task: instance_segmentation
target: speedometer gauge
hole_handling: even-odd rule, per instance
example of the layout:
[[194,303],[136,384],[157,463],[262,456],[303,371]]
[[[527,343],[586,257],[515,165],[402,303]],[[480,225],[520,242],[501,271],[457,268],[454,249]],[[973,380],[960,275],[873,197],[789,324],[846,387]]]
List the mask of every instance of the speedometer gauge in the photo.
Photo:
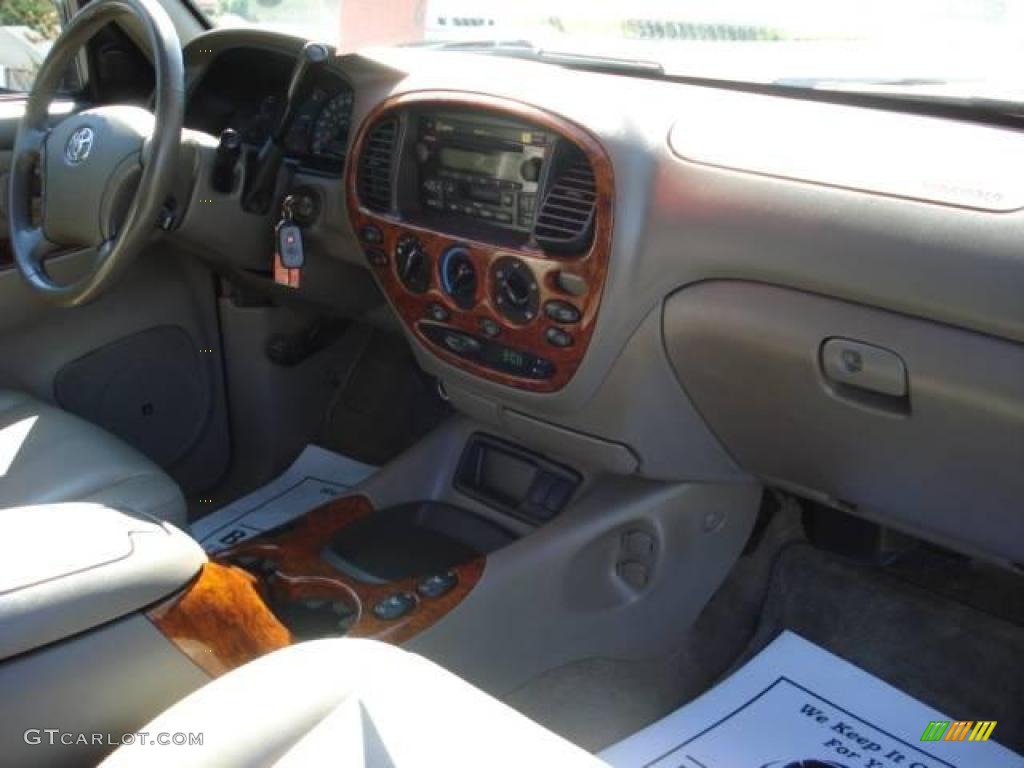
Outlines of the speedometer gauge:
[[322,109],[314,124],[311,147],[313,155],[320,157],[337,158],[344,157],[346,150],[350,123],[352,104],[352,93],[344,92],[331,99]]

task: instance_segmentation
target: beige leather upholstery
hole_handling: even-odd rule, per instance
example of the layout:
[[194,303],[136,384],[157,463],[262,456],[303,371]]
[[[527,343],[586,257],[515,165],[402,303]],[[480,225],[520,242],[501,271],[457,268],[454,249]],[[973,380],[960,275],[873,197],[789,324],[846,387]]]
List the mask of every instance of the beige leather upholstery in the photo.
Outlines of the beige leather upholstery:
[[196,691],[139,730],[154,738],[163,733],[202,733],[203,745],[124,745],[102,764],[104,768],[179,766],[333,766],[339,768],[457,768],[547,766],[562,768],[595,768],[605,764],[431,662],[392,646],[368,640],[333,639],[301,643],[263,657],[218,679]]
[[180,488],[160,468],[122,441],[77,417],[17,391],[0,390],[0,511],[11,507],[67,501],[93,501],[122,510],[145,513],[182,526],[186,524],[186,507]]

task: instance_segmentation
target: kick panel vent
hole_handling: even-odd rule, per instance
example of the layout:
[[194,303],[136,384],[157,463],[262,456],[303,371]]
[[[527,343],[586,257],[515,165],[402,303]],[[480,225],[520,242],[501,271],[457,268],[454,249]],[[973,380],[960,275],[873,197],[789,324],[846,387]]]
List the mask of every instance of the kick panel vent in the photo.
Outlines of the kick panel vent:
[[571,145],[567,151],[560,147],[555,159],[554,168],[541,204],[538,209],[534,226],[534,236],[543,249],[566,253],[580,253],[590,246],[593,235],[593,225],[597,193],[594,173],[588,158],[576,147]]
[[372,211],[383,212],[390,211],[392,207],[392,193],[394,152],[398,131],[398,121],[394,117],[379,122],[371,128],[368,134],[359,160],[358,175],[358,192],[361,203]]

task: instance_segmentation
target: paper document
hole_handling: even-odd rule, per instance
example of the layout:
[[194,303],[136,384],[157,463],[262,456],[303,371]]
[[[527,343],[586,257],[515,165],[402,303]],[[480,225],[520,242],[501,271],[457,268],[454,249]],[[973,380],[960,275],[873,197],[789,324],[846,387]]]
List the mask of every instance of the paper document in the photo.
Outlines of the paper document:
[[314,445],[308,445],[288,469],[268,484],[197,521],[192,526],[192,534],[208,553],[212,553],[279,526],[296,518],[338,496],[344,495],[375,472],[376,468],[334,453]]
[[[603,752],[600,757],[614,768],[966,768],[1023,768],[1024,759],[997,744],[999,734],[998,722],[990,731],[983,711],[972,715],[978,720],[956,725],[954,721],[845,661],[790,632],[785,632],[746,665],[707,693],[667,717]],[[988,730],[990,741],[969,740],[976,731],[982,737]],[[963,741],[944,738],[947,733],[957,737],[963,732]]]

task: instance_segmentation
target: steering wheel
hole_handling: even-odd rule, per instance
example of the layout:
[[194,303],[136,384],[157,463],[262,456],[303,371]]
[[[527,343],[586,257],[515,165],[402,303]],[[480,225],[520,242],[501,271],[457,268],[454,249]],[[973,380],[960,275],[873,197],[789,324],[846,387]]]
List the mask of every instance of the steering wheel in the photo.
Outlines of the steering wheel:
[[[31,290],[58,306],[79,306],[94,299],[115,280],[150,241],[176,172],[185,106],[184,73],[181,46],[170,18],[154,0],[94,0],[74,17],[52,46],[36,77],[16,139],[11,163],[8,224],[16,265]],[[103,106],[72,114],[53,126],[49,108],[65,73],[84,44],[110,21],[132,19],[148,38],[157,80],[153,112],[134,106]],[[89,267],[86,273],[71,283],[61,283],[47,272],[46,258],[68,252],[85,252]],[[32,219],[32,193],[37,166],[42,183],[42,217],[38,226]]]

